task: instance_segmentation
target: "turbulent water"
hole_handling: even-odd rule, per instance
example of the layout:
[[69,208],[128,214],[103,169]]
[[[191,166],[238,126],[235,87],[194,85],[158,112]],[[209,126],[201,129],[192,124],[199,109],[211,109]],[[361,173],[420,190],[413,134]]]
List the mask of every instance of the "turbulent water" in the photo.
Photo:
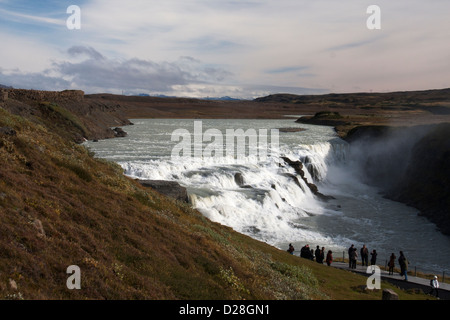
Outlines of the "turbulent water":
[[[128,137],[85,143],[97,156],[117,162],[124,168],[125,174],[133,178],[159,180],[175,180],[187,188],[192,205],[212,220],[231,227],[238,231],[283,249],[291,242],[298,251],[305,243],[314,248],[318,245],[330,249],[339,257],[353,243],[358,249],[364,244],[371,250],[376,249],[378,253],[378,264],[384,265],[390,254],[403,250],[411,263],[411,267],[417,266],[419,270],[441,272],[450,265],[450,239],[437,231],[435,225],[418,216],[415,209],[383,198],[376,188],[361,183],[362,172],[358,172],[349,157],[349,145],[337,137],[331,127],[301,125],[289,120],[200,120],[153,120],[132,120],[135,125],[126,127]],[[253,130],[253,136],[246,139],[246,157],[236,159],[236,154],[228,153],[226,134],[231,129]],[[320,193],[334,197],[326,202],[315,196],[301,177],[280,157],[287,157],[294,161],[301,160],[304,165],[305,178],[318,186]],[[192,142],[191,157],[174,158],[172,152],[188,149],[183,143]],[[270,129],[305,128],[299,132],[279,132],[278,141]],[[223,140],[207,139],[205,133],[223,134]],[[257,154],[249,152],[249,140],[251,145],[258,141]],[[203,144],[194,144],[203,139]],[[262,136],[267,131],[267,138]]]

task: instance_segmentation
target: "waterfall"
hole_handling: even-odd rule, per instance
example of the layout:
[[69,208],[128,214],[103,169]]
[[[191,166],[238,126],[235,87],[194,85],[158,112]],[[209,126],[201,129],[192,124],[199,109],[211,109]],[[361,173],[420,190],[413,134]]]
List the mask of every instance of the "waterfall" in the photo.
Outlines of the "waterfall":
[[[308,239],[324,240],[324,236],[310,230],[302,224],[301,220],[311,216],[333,214],[332,210],[326,208],[321,200],[316,197],[308,185],[325,180],[330,164],[345,160],[346,144],[340,140],[300,145],[295,148],[284,146],[277,150],[272,150],[273,156],[260,162],[232,159],[227,157],[219,158],[193,159],[181,162],[167,159],[144,161],[128,161],[120,163],[125,170],[125,174],[134,178],[145,179],[175,180],[187,188],[192,205],[211,220],[231,227],[235,230],[270,243]],[[301,161],[305,169],[303,178],[281,158],[286,157],[293,161]],[[237,173],[242,181],[238,185],[236,177]]]

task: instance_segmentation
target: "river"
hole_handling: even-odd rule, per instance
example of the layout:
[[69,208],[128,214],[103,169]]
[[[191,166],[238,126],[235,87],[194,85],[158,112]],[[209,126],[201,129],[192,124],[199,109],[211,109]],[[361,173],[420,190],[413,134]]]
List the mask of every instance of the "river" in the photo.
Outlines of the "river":
[[[355,170],[349,155],[349,144],[338,138],[331,127],[297,124],[292,119],[280,120],[247,120],[209,119],[201,120],[137,119],[132,121],[134,125],[125,127],[128,137],[84,143],[99,157],[117,162],[124,168],[125,174],[133,178],[176,181],[187,188],[192,205],[210,219],[233,228],[237,231],[285,250],[291,242],[297,251],[307,243],[313,249],[317,245],[333,251],[335,257],[340,257],[352,243],[359,249],[364,244],[371,250],[376,249],[378,256],[377,264],[383,265],[393,251],[398,258],[400,249],[404,252],[413,267],[423,271],[441,273],[450,266],[450,238],[437,231],[434,224],[419,216],[417,209],[383,198],[378,189],[360,182],[362,173]],[[320,192],[333,198],[326,201],[315,196],[293,168],[284,162],[280,157],[287,157],[294,161],[301,160],[305,167],[305,178],[318,186]],[[227,139],[233,133],[244,132],[246,137],[244,155],[238,156],[239,139],[234,139],[235,145],[230,147],[231,140]],[[292,130],[277,130],[285,127]]]

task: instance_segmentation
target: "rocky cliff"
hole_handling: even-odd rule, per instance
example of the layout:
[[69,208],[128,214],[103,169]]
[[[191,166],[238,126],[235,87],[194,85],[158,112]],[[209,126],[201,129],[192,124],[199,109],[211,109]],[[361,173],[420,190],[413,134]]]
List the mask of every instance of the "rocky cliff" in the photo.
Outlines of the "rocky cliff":
[[13,113],[24,117],[37,123],[42,124],[56,131],[60,134],[77,142],[81,142],[87,139],[99,139],[116,137],[117,133],[110,128],[130,124],[130,122],[122,112],[123,107],[115,105],[108,105],[91,101],[86,101],[83,91],[78,90],[52,91],[29,90],[19,89],[2,89],[0,93],[0,106]]
[[441,123],[443,124],[406,127],[372,126],[358,127],[349,132],[347,139],[351,144],[352,155],[360,169],[364,173],[368,183],[382,188],[387,198],[405,203],[420,210],[420,214],[436,224],[439,229],[445,234],[450,235],[450,142],[448,138],[450,134],[450,123]]
[[82,102],[84,99],[84,92],[80,90],[49,91],[34,90],[18,89],[7,89],[9,90],[4,90],[7,94],[7,98],[22,101],[41,101],[64,102]]

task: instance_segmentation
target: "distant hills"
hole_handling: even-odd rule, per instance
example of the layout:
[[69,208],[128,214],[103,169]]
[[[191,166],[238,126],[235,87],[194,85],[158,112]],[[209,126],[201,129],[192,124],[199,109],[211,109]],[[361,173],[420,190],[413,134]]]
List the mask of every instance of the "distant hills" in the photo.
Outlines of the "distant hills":
[[379,105],[383,104],[387,105],[398,104],[416,104],[422,102],[428,102],[426,103],[441,101],[449,102],[450,88],[443,89],[421,90],[415,91],[377,92],[335,93],[312,95],[300,95],[284,93],[274,94],[254,99],[255,102],[275,102],[301,104],[308,103],[322,103],[326,102],[328,104],[334,103],[337,107],[340,104],[367,105]]
[[[233,98],[228,96],[224,96],[222,97],[208,97],[198,98],[199,100],[203,100],[222,101],[239,101],[243,99],[241,99]],[[180,98],[176,96],[169,96],[160,94],[156,95],[152,95],[145,93],[140,93],[135,96],[143,97],[147,97],[166,98]]]
[[212,100],[229,101],[239,101],[244,99],[241,99],[233,98],[228,96],[224,96],[222,97],[211,97],[201,98],[204,100]]

